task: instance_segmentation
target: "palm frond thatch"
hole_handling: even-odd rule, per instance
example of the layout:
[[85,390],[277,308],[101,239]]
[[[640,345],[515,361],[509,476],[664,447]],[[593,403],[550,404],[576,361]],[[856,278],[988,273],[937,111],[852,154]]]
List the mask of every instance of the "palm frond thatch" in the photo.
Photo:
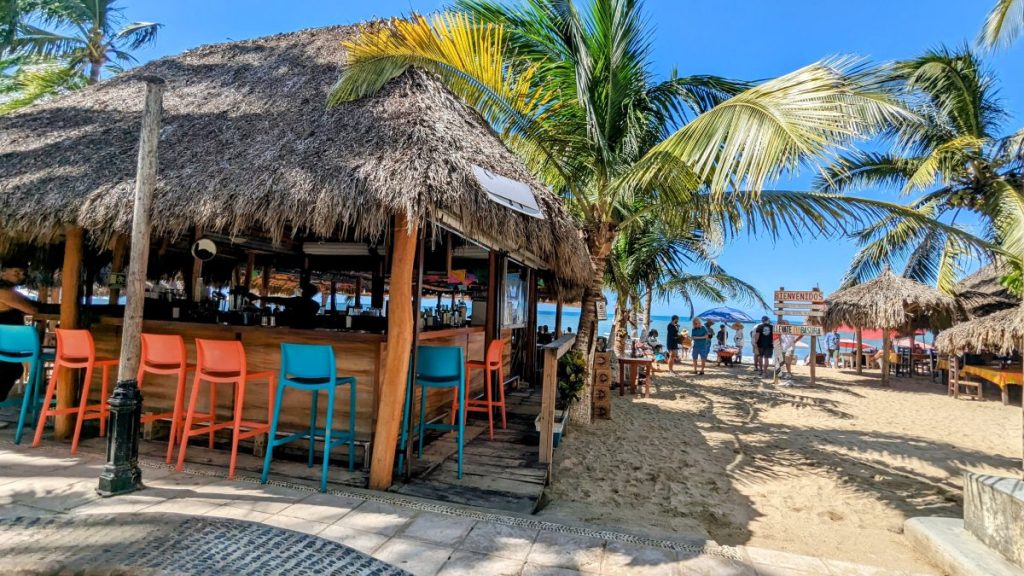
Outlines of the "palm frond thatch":
[[1022,300],[1011,292],[1000,280],[1008,273],[998,264],[993,263],[983,267],[960,282],[953,288],[953,296],[970,319],[980,318],[1003,310],[1020,307]]
[[936,349],[942,354],[959,354],[965,352],[979,353],[983,351],[1000,354],[1008,354],[1014,350],[1020,350],[1024,335],[1024,308],[1019,306],[982,317],[959,323],[941,332],[935,340]]
[[[454,96],[433,76],[414,68],[391,80],[373,97],[328,108],[325,103],[345,60],[344,45],[372,23],[359,27],[328,27],[204,47],[152,62],[100,84],[38,104],[0,119],[0,220],[6,223],[2,234],[32,241],[52,241],[65,224],[77,222],[97,237],[129,229],[137,141],[144,89],[142,75],[158,75],[167,81],[160,144],[160,164],[153,219],[155,234],[176,238],[194,227],[234,235],[257,228],[273,238],[302,235],[325,238],[342,232],[372,238],[382,236],[392,215],[404,214],[414,221],[435,220],[458,226],[467,236],[489,240],[497,249],[539,257],[567,285],[582,286],[591,266],[577,228],[556,197],[536,180],[479,115]],[[473,164],[530,185],[546,217],[543,221],[520,215],[491,202],[472,172]]]
[[828,309],[822,323],[829,327],[845,325],[863,328],[896,329],[910,325],[933,324],[929,321],[948,322],[956,313],[957,309],[955,300],[933,288],[912,280],[895,275],[889,270],[885,270],[881,275],[870,281],[837,291],[827,298]]

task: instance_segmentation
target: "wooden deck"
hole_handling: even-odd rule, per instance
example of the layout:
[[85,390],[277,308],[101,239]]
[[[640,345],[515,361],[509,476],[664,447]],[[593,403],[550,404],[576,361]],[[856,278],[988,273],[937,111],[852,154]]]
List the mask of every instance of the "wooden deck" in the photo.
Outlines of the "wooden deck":
[[412,477],[408,482],[395,485],[392,490],[398,493],[451,503],[529,514],[534,512],[541,498],[547,478],[547,466],[538,463],[538,434],[535,430],[534,420],[540,410],[540,393],[528,390],[508,393],[506,397],[508,424],[508,430],[500,430],[500,419],[497,423],[493,440],[489,439],[485,421],[480,413],[474,413],[467,428],[462,480],[457,479],[457,464],[454,435],[446,434],[425,447],[423,458],[412,460]]

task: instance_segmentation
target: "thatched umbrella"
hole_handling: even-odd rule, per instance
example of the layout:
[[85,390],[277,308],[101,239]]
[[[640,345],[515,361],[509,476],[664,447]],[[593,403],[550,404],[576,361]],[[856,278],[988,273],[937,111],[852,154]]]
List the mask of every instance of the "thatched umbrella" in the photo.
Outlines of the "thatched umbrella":
[[947,323],[956,314],[957,308],[955,300],[933,288],[912,280],[895,275],[888,269],[871,281],[837,291],[827,298],[828,307],[822,323],[830,328],[844,324],[857,328],[859,341],[860,328],[874,328],[883,330],[883,352],[882,379],[883,385],[888,385],[890,331]]
[[1004,310],[1016,308],[1021,304],[1021,299],[1013,293],[999,281],[1005,273],[998,265],[993,263],[983,267],[954,286],[952,294],[969,319],[980,318]]
[[[1024,305],[1004,310],[979,318],[957,324],[941,332],[935,342],[937,352],[950,355],[950,364],[957,361],[956,356],[966,352],[979,352],[986,351],[999,354],[1010,354],[1014,350],[1024,352]],[[1024,394],[1022,394],[1022,418],[1024,418]]]

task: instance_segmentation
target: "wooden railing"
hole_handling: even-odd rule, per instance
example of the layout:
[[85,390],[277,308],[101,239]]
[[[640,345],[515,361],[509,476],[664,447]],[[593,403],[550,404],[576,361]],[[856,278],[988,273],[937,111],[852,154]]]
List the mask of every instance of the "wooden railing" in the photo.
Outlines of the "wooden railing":
[[542,397],[540,417],[540,430],[539,463],[548,464],[549,472],[552,460],[555,417],[555,409],[557,390],[558,360],[571,349],[576,339],[576,334],[566,334],[551,343],[541,347],[543,354],[543,364]]

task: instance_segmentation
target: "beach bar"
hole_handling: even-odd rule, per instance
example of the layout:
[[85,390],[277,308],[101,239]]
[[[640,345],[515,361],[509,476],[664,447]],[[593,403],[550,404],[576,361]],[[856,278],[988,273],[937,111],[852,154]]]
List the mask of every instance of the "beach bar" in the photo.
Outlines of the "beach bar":
[[[278,371],[282,342],[332,345],[339,375],[356,378],[355,437],[371,456],[370,487],[385,488],[391,485],[413,345],[462,347],[465,360],[483,360],[490,343],[501,338],[504,380],[533,384],[536,377],[536,303],[578,292],[590,274],[580,233],[556,197],[538,183],[483,119],[427,74],[411,68],[371,98],[327,108],[327,95],[344,62],[343,42],[360,31],[354,26],[317,29],[204,47],[158,60],[113,79],[0,118],[0,215],[3,219],[2,251],[31,259],[32,287],[42,305],[40,318],[91,330],[98,356],[118,356],[123,309],[119,302],[131,223],[135,157],[147,74],[166,80],[143,333],[183,336],[190,362],[196,362],[195,338],[242,342],[250,371]],[[174,405],[174,378],[148,376],[142,389],[145,413],[169,412]],[[309,397],[288,392],[281,405],[281,427],[293,430],[309,425]],[[426,420],[447,419],[452,391],[428,389]],[[268,395],[257,384],[246,397],[245,418],[267,419]],[[58,406],[77,404],[76,380],[67,376],[57,389]],[[74,425],[71,416],[57,416],[53,435],[65,439]],[[470,396],[483,394],[483,373],[470,373]],[[348,422],[349,402],[335,404],[334,422]],[[231,418],[230,402],[217,403],[218,418]]]

